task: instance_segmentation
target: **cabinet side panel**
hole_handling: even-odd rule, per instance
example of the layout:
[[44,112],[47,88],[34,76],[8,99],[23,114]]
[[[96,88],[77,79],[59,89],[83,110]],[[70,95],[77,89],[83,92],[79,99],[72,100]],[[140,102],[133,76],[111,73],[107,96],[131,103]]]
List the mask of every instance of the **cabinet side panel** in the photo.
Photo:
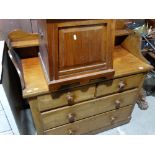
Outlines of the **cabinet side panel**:
[[48,48],[47,33],[47,27],[46,20],[38,20],[38,29],[40,36],[40,45],[39,50],[41,58],[42,64],[44,69],[44,73],[45,71],[49,79],[49,67],[48,52]]
[[112,64],[113,60],[113,53],[114,47],[115,33],[115,22],[117,21],[113,20],[109,20],[109,22],[107,33],[108,31],[107,40],[107,51],[108,51],[106,55],[106,57],[107,67],[111,69],[113,68],[113,62]]

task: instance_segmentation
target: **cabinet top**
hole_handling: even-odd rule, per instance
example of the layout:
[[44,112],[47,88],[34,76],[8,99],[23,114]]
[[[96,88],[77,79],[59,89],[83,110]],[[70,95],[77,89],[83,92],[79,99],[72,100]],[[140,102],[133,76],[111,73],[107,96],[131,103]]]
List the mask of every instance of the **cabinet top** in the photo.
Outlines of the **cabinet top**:
[[[37,57],[35,58],[23,59],[22,62],[24,75],[26,86],[26,87],[23,91],[23,97],[26,98],[32,97],[44,94],[49,92],[48,85],[44,76],[43,70],[42,70],[39,58]],[[130,53],[125,49],[120,46],[116,46],[113,53],[113,67],[115,71],[114,79],[115,78],[131,75],[133,74],[144,73],[152,69],[152,67],[148,64],[144,62]]]
[[40,22],[44,22],[48,24],[55,24],[59,27],[74,26],[76,26],[81,25],[79,26],[85,25],[89,25],[100,24],[114,22],[117,20],[111,19],[45,19],[43,20],[39,20],[39,24]]

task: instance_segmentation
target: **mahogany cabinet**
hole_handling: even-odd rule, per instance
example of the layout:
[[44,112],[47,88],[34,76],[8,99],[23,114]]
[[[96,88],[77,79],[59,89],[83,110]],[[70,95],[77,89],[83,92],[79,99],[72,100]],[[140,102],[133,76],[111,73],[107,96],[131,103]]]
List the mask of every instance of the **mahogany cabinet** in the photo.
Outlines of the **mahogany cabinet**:
[[89,81],[96,78],[109,78],[113,77],[114,73],[112,62],[112,52],[114,45],[114,36],[115,30],[114,32],[115,20],[39,20],[38,24],[40,36],[40,56],[44,69],[50,90],[54,91],[64,85],[76,83],[82,84],[91,82]]

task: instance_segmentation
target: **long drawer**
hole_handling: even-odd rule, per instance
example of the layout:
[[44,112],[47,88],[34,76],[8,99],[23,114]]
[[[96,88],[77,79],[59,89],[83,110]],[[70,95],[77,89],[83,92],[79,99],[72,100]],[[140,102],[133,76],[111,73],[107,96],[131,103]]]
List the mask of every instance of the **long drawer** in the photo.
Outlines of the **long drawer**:
[[78,121],[74,122],[75,123],[65,125],[48,130],[45,131],[44,134],[53,134],[57,135],[74,134],[80,135],[78,134],[85,134],[93,131],[98,129],[105,128],[111,126],[112,126],[123,121],[128,120],[130,119],[131,115],[134,105],[131,105],[127,106],[118,110],[114,110],[109,112],[104,113],[94,116]]
[[40,96],[37,97],[37,100],[39,111],[45,111],[57,108],[68,105],[72,105],[77,103],[80,102],[93,99],[93,98],[103,96],[114,93],[118,92],[122,92],[122,91],[134,88],[137,88],[140,84],[140,82],[144,79],[144,75],[142,74],[136,74],[138,75],[134,75],[116,79],[112,80],[105,81],[97,85],[97,88],[95,85],[79,87],[79,88],[71,90],[71,91],[53,93]]
[[138,93],[136,92],[138,91],[137,89],[133,89],[133,90],[126,91],[121,93],[116,93],[118,94],[111,95],[104,97],[99,98],[73,105],[74,106],[68,106],[54,110],[53,110],[46,112],[41,113],[41,115],[43,126],[45,130],[55,127],[65,124],[70,123],[72,123],[78,120],[85,118],[102,113],[108,111],[115,109],[118,109],[125,106],[132,104],[134,104],[135,101]]
[[96,96],[98,97],[103,96],[109,94],[115,93],[117,92],[121,92],[125,90],[139,87],[140,83],[144,80],[144,75],[142,74],[138,74],[134,75],[125,77],[112,80],[111,80],[104,82],[103,82],[99,84],[98,85],[96,89]]
[[71,105],[76,103],[79,102],[91,99],[93,99],[95,95],[95,85],[91,85],[93,86],[84,86],[77,89],[73,89],[72,91],[64,92],[62,93],[60,92],[38,96],[37,99],[39,111],[43,111],[60,107],[68,105]]

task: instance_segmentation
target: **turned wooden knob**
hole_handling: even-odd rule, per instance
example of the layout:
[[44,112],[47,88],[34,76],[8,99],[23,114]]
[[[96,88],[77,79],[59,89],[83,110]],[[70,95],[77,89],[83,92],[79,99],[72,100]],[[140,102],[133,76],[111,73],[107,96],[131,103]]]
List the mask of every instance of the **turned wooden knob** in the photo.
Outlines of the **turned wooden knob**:
[[67,97],[68,105],[73,105],[74,101],[73,95],[69,92],[68,91]]
[[120,81],[118,87],[119,85],[119,89],[120,91],[123,90],[126,84],[125,85],[124,81]]
[[69,136],[70,135],[76,134],[74,133],[76,132],[71,129],[69,129],[68,132]]
[[69,123],[71,123],[75,122],[75,114],[71,113],[69,113],[68,116]]
[[114,117],[113,115],[111,118],[111,124],[115,124],[114,123],[116,119],[115,115]]
[[118,109],[120,108],[120,102],[121,104],[120,100],[116,100],[115,103],[115,108]]

